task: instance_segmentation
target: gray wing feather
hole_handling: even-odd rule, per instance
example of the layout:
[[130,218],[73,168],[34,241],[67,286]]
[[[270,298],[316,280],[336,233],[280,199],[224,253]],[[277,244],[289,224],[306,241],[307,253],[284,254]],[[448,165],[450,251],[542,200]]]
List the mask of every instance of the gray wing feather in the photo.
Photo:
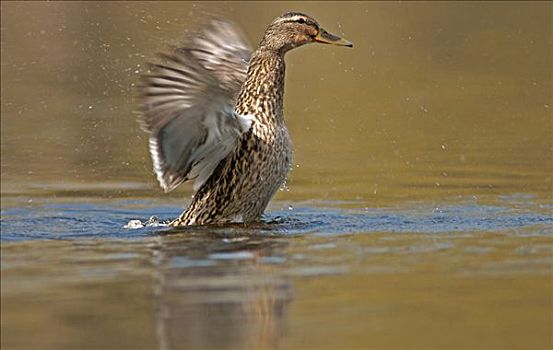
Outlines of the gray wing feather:
[[234,112],[235,99],[245,79],[251,50],[244,37],[233,23],[215,19],[209,27],[189,38],[183,47],[178,48],[171,54],[161,54],[162,62],[151,65],[151,73],[143,76],[139,87],[141,98],[139,123],[144,130],[149,133],[149,148],[157,178],[162,188],[167,192],[172,190],[184,181],[195,179],[194,187],[195,191],[209,178],[220,161],[225,158],[234,147],[239,136],[251,127],[251,118],[239,115]]

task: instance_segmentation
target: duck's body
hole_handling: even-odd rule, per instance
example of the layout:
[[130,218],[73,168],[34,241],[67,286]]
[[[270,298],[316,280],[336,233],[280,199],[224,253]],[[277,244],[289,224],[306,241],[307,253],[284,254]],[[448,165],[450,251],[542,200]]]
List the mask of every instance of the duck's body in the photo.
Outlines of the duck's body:
[[[183,48],[178,51],[183,57],[167,56],[168,60],[180,66],[158,65],[156,74],[148,77],[144,87],[146,102],[143,106],[143,127],[151,133],[150,147],[158,179],[165,190],[171,190],[183,181],[196,178],[197,192],[188,208],[176,219],[171,222],[173,226],[237,222],[251,222],[259,220],[270,200],[286,179],[291,163],[291,141],[284,121],[283,103],[285,68],[284,54],[292,48],[314,41],[350,46],[349,42],[327,33],[311,17],[296,13],[288,13],[278,18],[269,26],[259,47],[246,64],[247,49],[236,30],[228,26],[220,36],[232,37],[235,41],[234,46],[221,49],[224,54],[209,52],[209,48],[216,49],[218,37],[213,31],[195,43],[206,48]],[[214,72],[222,63],[229,62],[237,65],[233,75],[219,76]],[[208,95],[198,103],[194,90],[202,92],[208,85],[219,93]],[[194,127],[199,130],[196,138],[182,139],[178,132],[188,133]],[[229,110],[229,103],[235,99],[233,112]],[[193,126],[189,120],[198,119]],[[213,74],[205,79],[202,75]]]
[[[258,220],[273,196],[285,180],[290,167],[291,155],[291,142],[282,111],[284,80],[284,62],[282,58],[269,53],[262,53],[259,58],[256,54],[251,59],[247,79],[238,99],[235,110],[238,114],[252,116],[251,128],[240,137],[234,150],[219,164],[214,173],[195,195],[187,210],[177,219],[171,225],[183,225],[234,222],[250,222]],[[264,84],[258,86],[260,79]]]

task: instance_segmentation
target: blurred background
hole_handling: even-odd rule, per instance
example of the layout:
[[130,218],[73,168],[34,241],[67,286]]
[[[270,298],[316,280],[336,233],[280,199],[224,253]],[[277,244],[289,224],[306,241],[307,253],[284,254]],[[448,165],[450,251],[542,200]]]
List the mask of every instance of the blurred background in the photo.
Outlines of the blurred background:
[[[294,144],[294,166],[288,184],[290,190],[279,193],[281,199],[357,200],[374,207],[407,200],[519,192],[548,195],[551,189],[552,5],[547,2],[402,3],[388,2],[186,2],[2,2],[1,153],[2,193],[43,195],[164,196],[156,183],[147,148],[147,136],[137,127],[135,85],[156,53],[180,42],[188,30],[200,27],[211,16],[225,16],[239,23],[255,48],[271,19],[289,10],[303,11],[315,17],[329,31],[342,35],[356,45],[353,49],[311,45],[287,54],[285,113]],[[191,185],[185,185],[169,196],[180,198],[191,193]]]

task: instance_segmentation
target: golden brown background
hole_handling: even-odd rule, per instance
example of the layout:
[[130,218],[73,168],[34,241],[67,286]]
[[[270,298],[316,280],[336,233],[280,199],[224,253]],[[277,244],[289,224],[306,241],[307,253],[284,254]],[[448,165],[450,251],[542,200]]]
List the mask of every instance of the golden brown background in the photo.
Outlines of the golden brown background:
[[324,27],[355,42],[354,50],[313,45],[289,53],[284,112],[294,141],[294,168],[289,181],[291,191],[280,195],[292,199],[358,199],[375,206],[397,200],[525,191],[542,195],[551,185],[551,72],[552,52],[551,3],[513,2],[424,2],[404,3],[382,2],[355,3],[341,2],[270,3],[232,2],[228,3],[66,2],[43,3],[7,2],[2,4],[2,191],[20,191],[46,183],[66,183],[84,191],[92,184],[114,182],[107,193],[126,196],[138,193],[162,196],[152,173],[145,134],[137,128],[133,85],[149,60],[170,44],[177,44],[187,30],[201,25],[203,19],[211,15],[227,16],[242,25],[253,46],[258,42],[267,24],[277,15],[290,10],[300,10],[315,16]]

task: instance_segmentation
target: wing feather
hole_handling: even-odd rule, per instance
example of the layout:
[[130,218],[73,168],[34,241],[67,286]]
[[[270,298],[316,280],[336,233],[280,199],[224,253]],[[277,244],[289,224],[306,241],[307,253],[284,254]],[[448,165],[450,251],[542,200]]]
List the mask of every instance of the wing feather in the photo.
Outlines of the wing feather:
[[170,54],[165,53],[159,54],[161,61],[150,65],[150,73],[143,75],[139,87],[141,99],[139,122],[143,130],[149,133],[149,147],[155,173],[161,186],[167,193],[185,181],[195,179],[194,187],[195,191],[211,176],[218,163],[231,152],[241,134],[251,127],[251,118],[234,113],[235,99],[245,79],[251,51],[250,47],[239,29],[231,22],[216,19],[207,28],[189,37],[184,46],[176,49]]

